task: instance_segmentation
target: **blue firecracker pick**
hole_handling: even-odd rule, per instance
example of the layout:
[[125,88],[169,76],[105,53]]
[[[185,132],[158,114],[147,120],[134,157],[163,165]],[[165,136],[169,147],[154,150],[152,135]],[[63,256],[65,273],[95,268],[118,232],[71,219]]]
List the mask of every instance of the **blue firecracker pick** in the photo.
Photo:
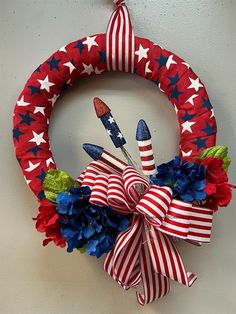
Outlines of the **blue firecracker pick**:
[[100,146],[94,144],[90,144],[87,143],[83,144],[83,148],[86,152],[93,160],[97,160],[101,157],[104,150],[104,148]]
[[137,126],[136,135],[136,140],[139,141],[145,141],[151,139],[151,135],[148,127],[146,123],[142,118],[141,121],[140,119]]
[[152,147],[151,139],[151,135],[148,127],[145,121],[141,119],[138,123],[137,129],[136,132],[136,139],[138,143],[139,150],[143,173],[148,176],[153,175],[156,171],[155,163],[154,158]]

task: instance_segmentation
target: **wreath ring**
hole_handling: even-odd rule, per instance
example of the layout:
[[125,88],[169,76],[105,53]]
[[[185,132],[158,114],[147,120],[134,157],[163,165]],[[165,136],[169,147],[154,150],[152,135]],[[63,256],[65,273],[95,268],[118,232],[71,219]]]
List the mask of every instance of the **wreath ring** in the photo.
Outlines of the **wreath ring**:
[[[16,154],[25,177],[30,187],[39,200],[43,200],[42,181],[39,177],[50,168],[57,168],[49,144],[48,129],[50,116],[54,105],[58,97],[76,81],[85,76],[100,74],[107,71],[106,56],[106,34],[99,34],[83,38],[77,41],[72,42],[58,50],[37,68],[30,77],[19,97],[14,110],[13,127],[13,135]],[[170,100],[176,109],[180,130],[180,156],[188,159],[195,157],[204,149],[215,145],[216,137],[216,123],[212,106],[210,102],[205,88],[197,76],[185,62],[173,53],[162,48],[149,40],[135,36],[135,51],[140,51],[144,47],[149,51],[149,61],[136,55],[134,61],[135,73],[142,77],[155,82]],[[91,47],[88,43],[91,39],[95,42]]]
[[[172,240],[167,236],[176,236],[192,243],[209,242],[210,238],[213,211],[198,204],[174,199],[173,191],[167,187],[158,187],[150,184],[145,180],[131,167],[126,167],[122,161],[114,159],[119,164],[115,167],[121,177],[115,176],[109,167],[103,166],[98,162],[92,162],[81,175],[77,181],[82,185],[81,191],[72,183],[70,192],[61,194],[56,213],[55,204],[50,203],[45,196],[45,178],[50,171],[56,170],[56,166],[50,146],[48,134],[49,120],[54,105],[58,97],[75,82],[82,77],[98,74],[108,71],[120,71],[134,73],[155,83],[168,98],[175,108],[180,128],[180,143],[179,158],[166,167],[179,167],[177,171],[187,171],[191,168],[195,174],[198,172],[205,176],[208,164],[197,166],[193,161],[200,155],[204,159],[210,156],[207,162],[217,164],[217,169],[224,167],[216,174],[221,178],[215,182],[209,182],[209,186],[221,189],[225,199],[216,198],[219,206],[227,205],[231,198],[231,190],[226,173],[230,161],[227,156],[227,148],[214,146],[216,141],[216,122],[213,109],[203,84],[187,63],[178,56],[147,39],[134,36],[127,8],[121,0],[116,0],[117,7],[111,17],[106,34],[95,34],[70,43],[59,49],[37,68],[29,78],[16,103],[13,116],[13,135],[16,155],[25,177],[26,181],[40,203],[36,226],[38,231],[47,233],[44,245],[51,241],[60,246],[65,247],[68,228],[63,229],[65,237],[62,237],[61,224],[69,224],[61,219],[65,219],[65,198],[72,197],[78,202],[88,200],[87,210],[91,210],[91,215],[103,205],[107,205],[94,191],[99,191],[99,184],[105,186],[111,181],[113,185],[123,181],[124,185],[123,203],[113,199],[113,206],[118,212],[126,210],[134,214],[128,230],[122,230],[128,219],[119,218],[123,225],[121,233],[117,237],[115,247],[112,251],[107,250],[104,236],[103,249],[108,253],[104,266],[105,270],[125,289],[136,287],[141,281],[143,285],[143,293],[137,293],[138,302],[143,305],[163,296],[169,292],[169,278],[191,287],[197,276],[185,270],[180,256]],[[151,198],[159,212],[146,216],[153,208],[145,208],[146,204]],[[114,229],[113,213],[102,210],[102,214]],[[96,252],[97,240],[90,243],[91,255],[101,256],[101,252]],[[80,230],[87,239],[91,233],[91,219],[86,230]],[[59,171],[60,179],[64,179],[71,184],[71,180],[66,174]],[[141,186],[141,201],[134,190],[136,185]],[[91,179],[91,172],[93,176],[92,193],[89,187],[90,180],[86,180],[86,173]],[[205,180],[200,180],[196,188],[201,190]],[[131,187],[128,180],[133,175],[135,184]],[[67,241],[70,251],[76,245]],[[95,225],[96,233],[104,226]],[[180,231],[184,224],[186,228],[185,233]],[[96,207],[89,207],[93,201]],[[176,222],[173,217],[181,220]],[[180,159],[185,161],[180,165]],[[74,196],[79,193],[78,199]],[[161,258],[158,254],[160,248]],[[150,143],[146,146],[150,149]],[[157,185],[161,185],[159,180]]]

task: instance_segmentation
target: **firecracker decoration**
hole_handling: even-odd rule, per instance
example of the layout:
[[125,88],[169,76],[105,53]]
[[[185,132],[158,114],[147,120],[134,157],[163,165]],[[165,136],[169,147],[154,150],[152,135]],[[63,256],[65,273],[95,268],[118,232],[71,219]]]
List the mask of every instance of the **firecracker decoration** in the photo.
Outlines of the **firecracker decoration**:
[[[179,239],[195,245],[210,243],[213,215],[220,207],[227,206],[232,198],[232,186],[228,181],[227,171],[230,163],[227,147],[216,145],[216,122],[213,109],[204,85],[186,62],[173,53],[146,39],[135,36],[127,8],[123,1],[115,0],[116,8],[111,17],[106,34],[91,35],[63,46],[38,67],[29,78],[16,103],[13,116],[13,136],[17,159],[22,169],[26,182],[39,201],[39,213],[35,219],[37,230],[45,234],[44,246],[53,241],[56,246],[67,247],[68,253],[76,250],[98,257],[105,255],[104,270],[125,289],[135,288],[138,302],[143,305],[165,296],[170,291],[170,279],[190,287],[197,278],[195,274],[186,270],[174,240]],[[48,126],[53,107],[60,94],[80,78],[105,72],[106,71],[120,71],[134,73],[151,81],[167,96],[175,109],[180,127],[180,154],[168,162],[155,166],[150,130],[144,120],[139,121],[136,136],[142,167],[141,174],[130,156],[124,148],[126,142],[108,107],[97,97],[94,101],[97,115],[104,125],[115,146],[122,149],[127,162],[120,159],[100,146],[92,144],[84,144],[83,148],[93,160],[75,180],[67,172],[57,169],[50,147],[48,133]]]
[[135,164],[134,160],[124,146],[126,143],[126,141],[117,124],[111,113],[110,109],[102,100],[95,96],[94,101],[94,106],[97,116],[102,122],[115,147],[120,148],[122,153],[129,164],[134,166]]
[[95,96],[94,101],[94,105],[97,116],[102,122],[107,132],[116,148],[120,148],[126,144],[126,141],[117,124],[111,113],[110,109],[102,100]]
[[153,152],[151,139],[151,135],[148,127],[145,121],[144,120],[140,120],[137,127],[136,134],[136,138],[138,145],[139,151],[142,167],[142,171],[145,175],[149,176],[155,174],[156,170]]

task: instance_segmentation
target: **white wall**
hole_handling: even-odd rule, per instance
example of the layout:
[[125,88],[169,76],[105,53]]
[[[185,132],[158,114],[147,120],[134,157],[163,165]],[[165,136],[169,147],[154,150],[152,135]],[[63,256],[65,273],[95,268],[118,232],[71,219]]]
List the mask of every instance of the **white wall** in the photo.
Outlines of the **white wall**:
[[[198,274],[198,281],[189,289],[173,283],[170,295],[163,299],[143,308],[136,304],[134,291],[125,292],[103,272],[102,263],[95,258],[75,253],[69,254],[64,250],[50,245],[44,249],[41,245],[42,236],[35,231],[31,217],[37,214],[37,203],[33,195],[28,189],[14,155],[11,135],[13,107],[18,95],[32,71],[53,52],[66,43],[94,33],[104,32],[113,7],[111,0],[30,0],[0,0],[0,76],[1,130],[0,139],[1,217],[0,240],[1,245],[0,270],[0,314],[95,314],[147,313],[170,314],[236,314],[236,290],[235,275],[236,255],[235,246],[236,196],[229,207],[221,210],[215,216],[213,236],[211,244],[198,248],[185,244],[180,245],[181,252],[187,267]],[[218,143],[229,146],[231,156],[233,160],[230,172],[231,181],[236,183],[236,151],[235,147],[236,125],[235,89],[236,79],[236,1],[211,0],[149,1],[127,0],[136,34],[150,39],[173,51],[188,61],[206,85],[211,100],[213,104],[218,124]],[[92,100],[95,95],[101,97],[109,104],[127,139],[130,152],[137,158],[137,150],[134,138],[137,120],[142,117],[147,121],[152,131],[155,150],[158,162],[166,161],[176,155],[178,144],[177,135],[178,127],[174,111],[163,96],[159,93],[155,85],[138,77],[119,73],[114,73],[81,81],[61,98],[53,115],[50,131],[52,146],[58,166],[68,171],[75,177],[90,159],[81,149],[82,142],[94,142],[115,151],[93,111]]]

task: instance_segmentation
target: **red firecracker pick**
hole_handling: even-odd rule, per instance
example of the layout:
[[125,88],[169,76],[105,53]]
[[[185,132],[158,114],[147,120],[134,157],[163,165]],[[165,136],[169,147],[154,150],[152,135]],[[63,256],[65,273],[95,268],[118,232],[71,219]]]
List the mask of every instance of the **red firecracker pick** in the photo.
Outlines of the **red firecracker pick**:
[[100,118],[106,114],[111,111],[109,107],[100,99],[97,97],[95,97],[93,101],[94,102],[94,106],[96,113],[97,117]]

